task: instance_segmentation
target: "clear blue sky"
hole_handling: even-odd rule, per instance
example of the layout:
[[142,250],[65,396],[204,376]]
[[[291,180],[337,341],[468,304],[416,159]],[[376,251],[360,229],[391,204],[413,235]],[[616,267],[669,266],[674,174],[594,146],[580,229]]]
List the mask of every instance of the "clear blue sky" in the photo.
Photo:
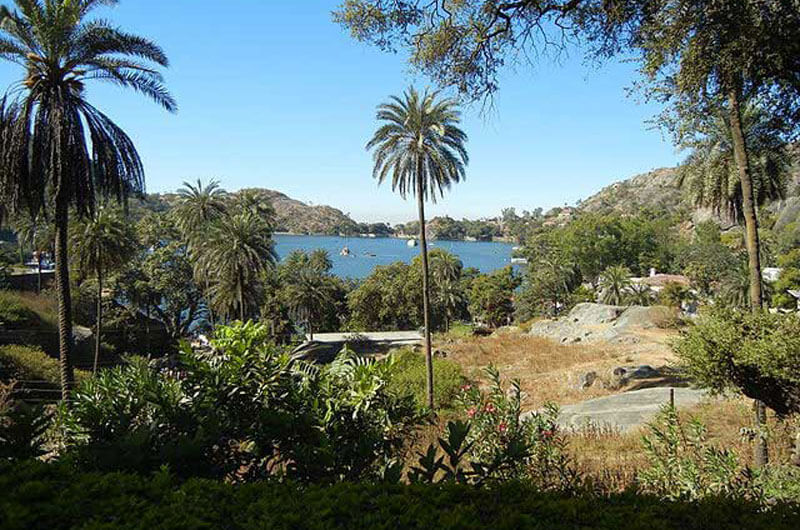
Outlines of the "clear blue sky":
[[[218,178],[226,189],[264,187],[278,190],[302,201],[336,206],[361,221],[405,221],[415,218],[415,205],[394,195],[385,183],[380,189],[371,178],[371,157],[363,148],[375,127],[374,108],[390,94],[399,93],[412,82],[422,88],[429,84],[426,79],[412,76],[401,55],[390,55],[356,42],[330,20],[330,12],[339,3],[334,0],[229,0],[223,3],[206,0],[123,0],[120,6],[104,14],[125,29],[153,38],[165,48],[172,62],[166,79],[180,106],[178,115],[170,115],[140,96],[109,86],[92,85],[89,97],[132,136],[146,165],[148,192],[173,191],[185,180]],[[470,138],[468,146],[471,158],[467,179],[430,210],[431,214],[473,218],[498,215],[503,207],[513,206],[520,210],[574,203],[614,181],[679,161],[673,147],[644,122],[658,110],[627,98],[624,90],[635,76],[631,64],[612,64],[599,69],[585,67],[579,54],[575,53],[561,65],[547,63],[505,74],[494,112],[486,117],[477,107],[465,109],[464,127]],[[0,65],[0,87],[22,76],[14,65]]]

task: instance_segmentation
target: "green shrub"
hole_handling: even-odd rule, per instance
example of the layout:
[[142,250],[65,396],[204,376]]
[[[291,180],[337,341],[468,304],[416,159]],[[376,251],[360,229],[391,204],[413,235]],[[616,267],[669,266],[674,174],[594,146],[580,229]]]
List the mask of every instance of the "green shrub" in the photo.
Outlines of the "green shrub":
[[461,413],[465,415],[471,431],[466,439],[470,446],[468,453],[474,466],[476,462],[481,466],[475,470],[480,480],[505,481],[516,479],[529,481],[541,488],[565,491],[573,489],[578,486],[578,478],[567,455],[565,438],[558,425],[559,409],[554,404],[546,404],[541,410],[522,414],[522,396],[519,381],[513,380],[507,390],[502,383],[499,371],[491,365],[484,370],[489,382],[485,389],[472,384],[465,384],[457,400]]
[[247,323],[217,328],[213,353],[200,353],[184,349],[178,370],[165,371],[142,359],[132,359],[127,366],[102,371],[76,388],[70,408],[60,407],[56,423],[64,441],[63,453],[78,465],[103,470],[153,471],[166,464],[179,475],[249,480],[277,475],[303,481],[359,480],[379,476],[381,469],[391,461],[419,419],[410,396],[395,395],[386,388],[394,363],[364,360],[344,351],[328,366],[315,366],[291,359],[287,351],[270,343],[267,326]]
[[638,478],[643,491],[674,500],[680,499],[693,500],[709,496],[728,496],[753,499],[759,496],[749,469],[742,465],[734,452],[716,447],[709,443],[705,426],[698,420],[692,419],[686,424],[681,421],[674,407],[668,405],[663,407],[658,416],[648,426],[648,433],[643,436],[643,442],[650,466],[641,471]]
[[[426,392],[426,367],[424,355],[409,349],[403,349],[394,353],[395,367],[389,379],[389,389],[396,394],[410,393],[419,407],[423,407],[427,403]],[[439,358],[434,358],[433,362],[434,370],[434,398],[437,409],[449,409],[459,392],[460,387],[466,382],[460,366],[454,362]]]
[[800,413],[800,316],[749,312],[723,308],[715,308],[700,317],[674,346],[677,355],[691,379],[700,385],[715,392],[738,391],[751,398],[760,400],[779,414]]
[[526,485],[512,482],[489,489],[478,489],[467,485],[451,484],[440,485],[362,484],[343,483],[330,486],[319,485],[299,487],[290,483],[263,482],[242,486],[198,478],[182,483],[164,471],[149,476],[123,474],[77,473],[64,467],[32,461],[0,468],[0,519],[4,530],[93,528],[116,529],[147,529],[224,528],[232,530],[258,528],[312,530],[414,528],[473,530],[486,528],[556,530],[591,528],[599,530],[737,529],[760,530],[791,530],[800,526],[800,517],[794,507],[779,504],[766,511],[754,504],[728,499],[708,499],[696,502],[672,502],[628,493],[612,495],[542,493]]
[[38,314],[29,307],[22,298],[15,294],[8,291],[0,291],[0,326],[4,327],[11,330],[20,330],[37,329],[41,327],[41,320]]
[[47,416],[43,414],[41,409],[12,399],[14,385],[0,382],[0,461],[33,458],[42,455],[42,437],[47,426]]
[[[16,345],[0,346],[0,380],[37,381],[42,381],[56,386],[60,385],[60,370],[58,360],[51,357],[36,347]],[[78,382],[88,377],[89,373],[82,370],[76,370],[75,375]]]

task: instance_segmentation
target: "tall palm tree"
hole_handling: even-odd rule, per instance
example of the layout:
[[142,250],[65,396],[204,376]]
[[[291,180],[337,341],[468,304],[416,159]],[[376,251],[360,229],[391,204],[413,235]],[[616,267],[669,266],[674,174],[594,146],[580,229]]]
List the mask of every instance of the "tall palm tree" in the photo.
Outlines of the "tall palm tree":
[[121,200],[144,191],[144,169],[133,142],[108,116],[89,103],[86,94],[86,84],[92,81],[109,82],[144,94],[169,111],[176,111],[176,103],[163,84],[163,79],[157,68],[168,66],[168,60],[161,48],[147,39],[121,31],[105,20],[90,17],[97,7],[117,4],[117,0],[15,0],[16,11],[3,8],[0,14],[0,57],[24,68],[25,76],[14,90],[17,96],[1,114],[8,114],[11,126],[4,143],[0,185],[5,191],[0,193],[15,210],[27,209],[36,214],[52,201],[54,207],[56,268],[62,395],[67,400],[74,381],[72,358],[72,322],[67,243],[70,207],[74,207],[79,217],[92,215],[97,194]]
[[295,321],[304,322],[310,340],[313,340],[314,329],[322,314],[335,302],[328,278],[322,273],[312,267],[306,267],[293,280],[291,284],[287,285],[285,295],[288,301],[288,308]]
[[210,303],[228,317],[237,313],[242,322],[250,310],[257,307],[257,292],[265,270],[274,265],[277,260],[270,228],[263,219],[248,209],[239,213],[224,216],[210,225],[208,232],[202,241],[198,241],[194,251],[198,276],[208,278],[212,284],[209,290]]
[[622,305],[628,296],[627,294],[631,284],[630,277],[631,275],[630,270],[623,266],[610,266],[600,275],[599,282],[601,293],[601,301],[606,304],[615,305]]
[[430,252],[431,277],[436,299],[441,310],[444,314],[445,330],[449,331],[451,322],[458,309],[465,302],[465,296],[459,284],[463,268],[463,264],[460,259],[448,252],[438,249]]
[[86,274],[94,274],[97,282],[95,347],[93,367],[93,372],[97,371],[99,361],[103,319],[102,304],[104,281],[104,275],[124,265],[130,260],[137,250],[137,237],[131,223],[122,216],[117,209],[107,206],[102,206],[97,209],[93,218],[86,219],[73,226],[71,236],[71,246],[74,258],[80,271]]
[[[228,195],[226,191],[220,187],[218,181],[211,179],[206,186],[199,178],[194,185],[185,181],[177,193],[179,201],[173,211],[175,222],[187,245],[191,258],[196,264],[198,257],[193,244],[201,240],[207,232],[211,223],[218,221],[228,213],[227,203]],[[198,276],[196,280],[204,286],[204,294],[208,299],[212,296],[210,291],[211,285],[211,278]],[[213,304],[209,303],[208,317],[213,327],[216,318],[211,307]],[[202,268],[195,267],[195,272],[199,272]],[[224,293],[218,293],[218,298]]]
[[373,177],[381,183],[390,177],[393,190],[398,191],[403,198],[410,194],[417,197],[420,231],[420,248],[423,264],[423,304],[428,406],[433,408],[433,370],[431,349],[429,271],[424,206],[428,199],[434,202],[453,184],[465,179],[468,160],[466,147],[467,135],[459,128],[460,114],[453,99],[438,99],[438,94],[426,92],[420,94],[412,87],[405,92],[403,97],[392,96],[389,101],[378,106],[376,117],[382,124],[366,146],[368,150],[374,149],[373,156],[374,162]]

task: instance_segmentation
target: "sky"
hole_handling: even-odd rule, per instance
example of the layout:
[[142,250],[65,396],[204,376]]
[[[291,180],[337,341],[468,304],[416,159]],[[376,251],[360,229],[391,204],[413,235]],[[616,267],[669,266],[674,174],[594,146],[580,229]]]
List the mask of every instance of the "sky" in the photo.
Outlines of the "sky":
[[[140,95],[106,85],[89,85],[87,97],[132,136],[145,165],[148,192],[171,192],[185,181],[217,179],[229,192],[249,186],[275,189],[303,202],[335,206],[359,221],[405,222],[415,218],[416,204],[393,193],[388,183],[379,187],[372,177],[372,159],[364,146],[376,128],[375,106],[412,84],[423,89],[432,83],[410,71],[403,55],[387,54],[354,40],[330,19],[338,0],[228,0],[223,4],[206,0],[122,0],[118,6],[99,13],[123,28],[155,40],[166,50],[171,62],[165,78],[181,109],[171,115]],[[627,62],[587,67],[579,50],[573,50],[566,59],[504,71],[492,112],[483,112],[480,106],[465,107],[462,128],[469,134],[467,180],[456,185],[438,204],[428,206],[429,215],[476,218],[493,217],[510,205],[519,211],[573,204],[617,180],[660,167],[675,165],[680,158],[670,143],[645,122],[660,109],[635,102],[625,91],[635,78],[635,67]],[[13,64],[0,63],[0,88],[22,78],[23,72]]]

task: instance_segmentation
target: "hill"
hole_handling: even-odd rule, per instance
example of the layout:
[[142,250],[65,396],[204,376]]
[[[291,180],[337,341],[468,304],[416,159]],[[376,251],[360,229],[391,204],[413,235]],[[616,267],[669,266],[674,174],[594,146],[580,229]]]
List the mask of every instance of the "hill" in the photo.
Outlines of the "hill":
[[[715,218],[709,210],[695,208],[677,184],[678,173],[677,168],[660,168],[655,170],[616,182],[604,188],[597,193],[578,203],[576,210],[580,212],[632,214],[642,210],[647,210],[680,214],[686,218],[690,216],[694,222]],[[787,188],[786,199],[773,202],[767,209],[775,216],[777,226],[782,226],[800,220],[800,147],[794,145],[792,149],[793,166]],[[720,219],[716,219],[724,228],[727,223]]]
[[342,211],[328,205],[309,205],[277,191],[266,189],[259,189],[271,203],[276,213],[277,231],[304,234],[326,234],[353,233],[357,232],[357,223]]
[[[313,205],[307,204],[274,190],[258,188],[250,189],[260,194],[262,198],[270,203],[275,211],[276,217],[276,231],[297,234],[336,234],[343,233],[352,234],[358,232],[358,224],[351,218],[338,209],[325,205]],[[143,215],[147,212],[164,212],[169,210],[177,203],[178,197],[175,193],[164,193],[162,194],[149,194],[144,201],[131,204],[131,210],[135,219]],[[240,192],[233,192],[234,196]]]

